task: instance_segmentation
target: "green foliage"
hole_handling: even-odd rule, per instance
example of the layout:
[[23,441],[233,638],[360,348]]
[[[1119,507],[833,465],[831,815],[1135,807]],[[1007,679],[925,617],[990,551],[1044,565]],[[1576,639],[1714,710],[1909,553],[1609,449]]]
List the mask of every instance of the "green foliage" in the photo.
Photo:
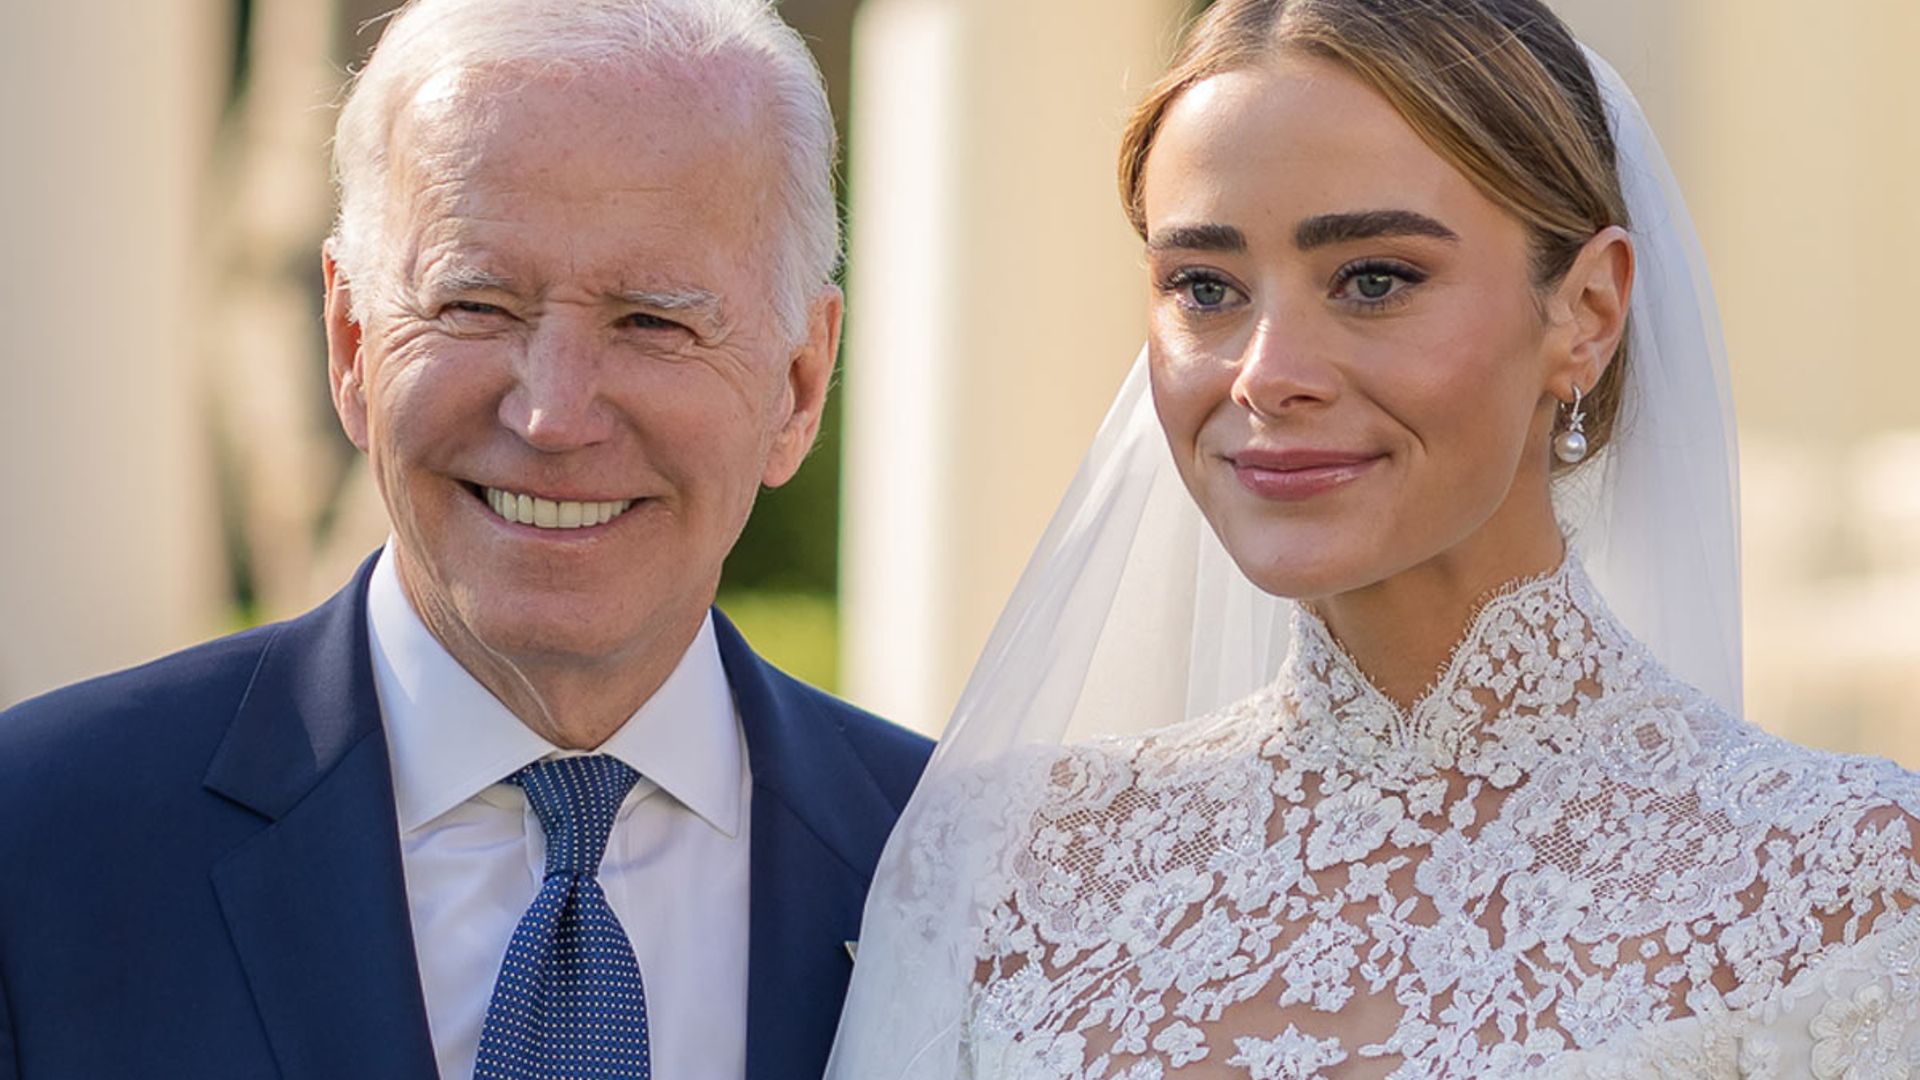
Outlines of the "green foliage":
[[817,445],[795,477],[785,487],[762,491],[741,538],[727,560],[721,591],[762,590],[835,593],[837,585],[840,497],[841,425],[840,388],[836,386],[829,396]]
[[838,688],[838,610],[833,594],[821,592],[753,590],[721,593],[718,604],[760,655],[796,678],[831,693]]

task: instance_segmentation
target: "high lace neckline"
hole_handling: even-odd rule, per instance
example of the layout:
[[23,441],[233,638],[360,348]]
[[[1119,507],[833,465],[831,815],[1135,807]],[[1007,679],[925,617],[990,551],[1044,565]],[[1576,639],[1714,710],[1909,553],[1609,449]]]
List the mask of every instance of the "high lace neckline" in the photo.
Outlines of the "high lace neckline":
[[1670,675],[1611,615],[1577,561],[1498,591],[1471,618],[1435,686],[1404,711],[1378,691],[1314,616],[1297,616],[1289,665],[1271,686],[1208,717],[1139,737],[1087,742],[983,772],[945,794],[905,842],[927,877],[899,900],[902,925],[928,926],[955,896],[972,905],[974,974],[963,1028],[968,1075],[997,1080],[1155,1080],[1174,1075],[1242,1078],[1733,1075],[1717,1041],[1741,1040],[1839,970],[1899,981],[1834,992],[1794,1059],[1741,1064],[1742,1076],[1857,1075],[1878,1064],[1920,1062],[1920,1004],[1920,948],[1920,937],[1879,937],[1920,918],[1920,782],[1884,762],[1819,754],[1764,736]]
[[[1573,709],[1604,689],[1594,681],[1623,661],[1635,661],[1638,650],[1598,594],[1571,549],[1556,568],[1506,584],[1478,602],[1444,664],[1411,705],[1402,706],[1380,688],[1308,605],[1297,605],[1292,624],[1292,652],[1275,685],[1292,707],[1283,710],[1284,729],[1276,749],[1306,750],[1363,765],[1367,771],[1414,776],[1450,769],[1473,743],[1519,734],[1534,742],[1551,734],[1563,746],[1574,738]],[[1638,674],[1643,665],[1629,662],[1626,669]]]

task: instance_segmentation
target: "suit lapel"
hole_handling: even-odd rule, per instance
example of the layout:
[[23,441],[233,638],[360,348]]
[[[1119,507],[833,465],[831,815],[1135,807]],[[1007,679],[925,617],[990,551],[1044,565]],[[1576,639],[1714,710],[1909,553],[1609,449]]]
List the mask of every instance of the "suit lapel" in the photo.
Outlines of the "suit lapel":
[[852,967],[845,944],[857,938],[863,903],[879,852],[897,813],[841,731],[840,721],[816,697],[760,661],[723,615],[715,613],[717,638],[745,732],[752,775],[748,1035],[747,1070],[748,1080],[783,1080],[822,1074]]
[[267,646],[237,715],[205,778],[207,787],[263,815],[271,824],[215,866],[212,882],[282,1072],[287,1078],[368,1077],[433,1077],[435,1068],[415,959],[399,849],[391,775],[373,683],[364,607],[370,559],[347,589],[310,614],[283,626]]
[[[283,626],[268,645],[238,713],[206,776],[206,786],[266,817],[267,828],[216,866],[212,881],[276,1055],[287,1078],[432,1077],[435,1069],[409,922],[390,770],[372,678],[364,605],[370,559],[349,587],[315,612]],[[722,614],[714,613],[718,642],[745,732],[752,776],[748,1033],[748,1080],[788,1080],[823,1072],[851,969],[845,943],[855,940],[873,865],[897,813],[845,737],[838,718],[818,698],[761,662]]]

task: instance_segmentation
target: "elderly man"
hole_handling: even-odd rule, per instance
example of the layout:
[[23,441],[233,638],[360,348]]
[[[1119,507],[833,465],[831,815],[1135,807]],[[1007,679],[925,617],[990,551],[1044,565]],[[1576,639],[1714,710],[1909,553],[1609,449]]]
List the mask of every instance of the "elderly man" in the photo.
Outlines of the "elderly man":
[[805,46],[757,0],[419,0],[395,18],[341,113],[335,151],[342,212],[324,259],[332,397],[347,436],[368,455],[392,521],[393,539],[338,596],[310,614],[45,696],[0,716],[0,1077],[538,1077],[787,1078],[819,1075],[830,1044],[872,866],[928,755],[926,742],[778,674],[711,607],[721,568],[761,486],[786,482],[814,442],[840,327],[828,106]]

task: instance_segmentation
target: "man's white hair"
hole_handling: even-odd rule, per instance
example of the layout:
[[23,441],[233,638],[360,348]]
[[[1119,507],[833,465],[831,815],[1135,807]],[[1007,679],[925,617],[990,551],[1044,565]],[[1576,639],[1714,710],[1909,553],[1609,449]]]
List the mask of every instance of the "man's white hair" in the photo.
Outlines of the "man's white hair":
[[769,98],[765,104],[785,164],[774,193],[785,235],[773,244],[772,301],[781,330],[795,343],[805,336],[809,303],[831,279],[841,250],[832,176],[836,136],[821,75],[807,45],[766,0],[412,0],[395,14],[369,61],[353,81],[339,115],[333,148],[333,170],[339,201],[332,253],[354,290],[354,318],[365,323],[367,292],[391,254],[382,247],[391,135],[398,111],[427,81],[445,72],[515,64],[564,73],[610,64],[695,62],[708,57],[745,56],[762,70]]

